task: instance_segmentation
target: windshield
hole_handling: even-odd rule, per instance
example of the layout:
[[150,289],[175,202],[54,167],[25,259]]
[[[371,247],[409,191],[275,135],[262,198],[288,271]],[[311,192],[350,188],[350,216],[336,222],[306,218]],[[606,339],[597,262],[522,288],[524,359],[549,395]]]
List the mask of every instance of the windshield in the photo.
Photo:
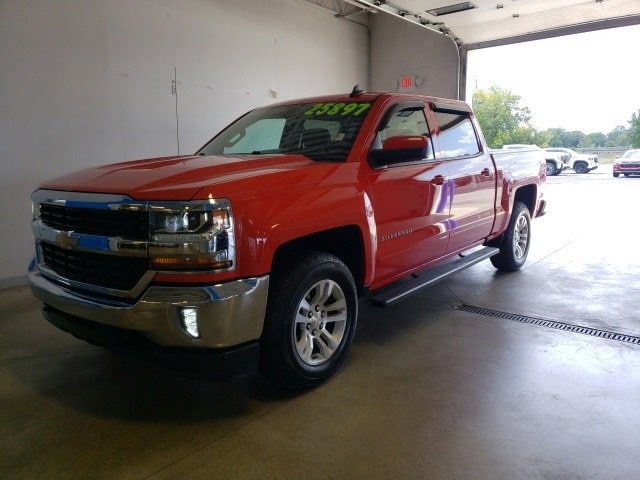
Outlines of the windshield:
[[202,155],[251,155],[300,153],[314,160],[345,161],[372,103],[363,102],[345,103],[313,103],[267,107],[254,110],[239,119],[224,130],[196,153]]
[[622,158],[640,158],[640,150],[627,150],[629,151],[625,152]]

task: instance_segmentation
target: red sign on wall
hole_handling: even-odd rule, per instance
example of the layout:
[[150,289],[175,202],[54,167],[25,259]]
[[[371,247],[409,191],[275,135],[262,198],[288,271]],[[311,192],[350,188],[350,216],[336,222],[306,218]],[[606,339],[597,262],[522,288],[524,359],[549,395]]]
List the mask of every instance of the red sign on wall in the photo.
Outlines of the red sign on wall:
[[411,76],[407,76],[405,77],[401,77],[400,80],[400,88],[406,89],[414,87],[413,86],[413,77]]

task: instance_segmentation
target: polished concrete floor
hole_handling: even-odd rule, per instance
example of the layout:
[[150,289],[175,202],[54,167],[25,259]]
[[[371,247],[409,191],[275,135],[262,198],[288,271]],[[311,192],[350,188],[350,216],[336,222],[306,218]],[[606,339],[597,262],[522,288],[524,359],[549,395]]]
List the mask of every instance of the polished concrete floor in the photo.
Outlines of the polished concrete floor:
[[225,383],[212,382],[205,371],[166,368],[92,347],[57,330],[40,318],[39,306],[26,287],[0,291],[0,479],[166,479],[183,478],[248,479],[285,478],[298,479],[639,479],[640,475],[640,345],[539,326],[458,310],[463,304],[579,325],[640,337],[640,261],[637,220],[640,179],[613,179],[607,167],[588,175],[563,174],[548,181],[549,214],[535,222],[532,252],[525,269],[513,275],[498,275],[487,261],[391,308],[379,309],[362,302],[359,328],[349,360],[336,378],[319,388],[301,395],[287,395],[254,374]]

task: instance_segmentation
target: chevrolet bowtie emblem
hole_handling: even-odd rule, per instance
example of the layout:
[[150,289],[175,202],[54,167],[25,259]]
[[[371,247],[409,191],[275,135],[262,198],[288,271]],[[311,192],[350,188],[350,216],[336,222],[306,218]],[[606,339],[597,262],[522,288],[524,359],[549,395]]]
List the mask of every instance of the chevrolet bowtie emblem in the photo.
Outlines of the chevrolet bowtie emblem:
[[56,242],[61,248],[69,250],[77,248],[79,241],[79,236],[74,234],[71,232],[60,232],[57,237]]

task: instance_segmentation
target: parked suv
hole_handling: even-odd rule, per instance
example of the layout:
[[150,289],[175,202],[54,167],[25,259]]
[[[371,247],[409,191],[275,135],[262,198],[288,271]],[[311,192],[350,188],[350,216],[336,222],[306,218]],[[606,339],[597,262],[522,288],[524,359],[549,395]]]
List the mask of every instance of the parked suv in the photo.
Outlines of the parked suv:
[[582,154],[568,148],[555,147],[544,149],[548,152],[568,154],[569,160],[564,162],[567,164],[567,168],[573,169],[576,173],[583,174],[587,173],[598,168],[598,156],[594,154]]

